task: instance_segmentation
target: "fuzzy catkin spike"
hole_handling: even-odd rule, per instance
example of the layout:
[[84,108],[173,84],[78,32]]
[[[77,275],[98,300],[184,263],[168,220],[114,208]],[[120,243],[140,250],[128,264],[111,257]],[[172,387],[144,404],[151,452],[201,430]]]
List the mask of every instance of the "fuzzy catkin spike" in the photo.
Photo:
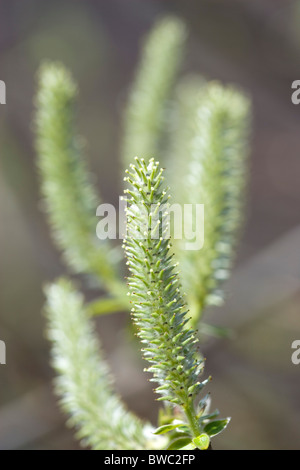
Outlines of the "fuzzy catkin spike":
[[131,413],[126,410],[119,397],[114,393],[108,368],[102,357],[99,346],[99,341],[93,329],[84,306],[82,295],[76,291],[70,281],[63,279],[48,287],[46,291],[47,297],[46,311],[48,320],[48,336],[52,343],[52,363],[58,375],[56,382],[56,390],[60,398],[61,405],[65,412],[70,416],[69,423],[77,429],[77,435],[85,445],[94,449],[113,450],[145,449],[151,445],[149,438],[154,442],[151,426],[143,423]]
[[[185,147],[188,156],[185,172],[181,172],[177,179],[181,178],[182,182],[176,195],[180,203],[195,204],[204,204],[204,247],[198,251],[177,250],[182,270],[182,278],[191,308],[194,327],[199,321],[206,305],[222,303],[222,283],[229,277],[237,240],[241,225],[246,180],[250,113],[250,102],[242,93],[231,87],[222,85],[216,82],[211,82],[199,88],[198,93],[193,89],[194,100],[189,113],[185,112],[175,141],[183,136],[183,140],[179,143],[174,142],[174,152]],[[183,156],[179,152],[174,160],[181,160]],[[182,86],[182,93],[188,94],[188,83],[185,90]]]
[[198,358],[195,334],[192,330],[186,329],[187,315],[187,309],[183,298],[180,292],[180,284],[176,265],[170,253],[170,241],[166,236],[168,229],[166,225],[168,213],[168,195],[162,187],[163,175],[158,163],[151,159],[147,166],[144,160],[136,158],[136,166],[132,165],[127,179],[132,189],[124,192],[131,195],[127,212],[127,235],[125,241],[125,248],[130,274],[129,281],[129,291],[133,306],[132,313],[134,321],[138,328],[138,333],[143,345],[144,358],[151,363],[148,371],[153,373],[153,380],[160,385],[156,390],[161,396],[160,400],[164,400],[182,407],[185,412],[195,436],[199,434],[199,427],[194,415],[194,402],[203,385],[198,379],[203,369],[203,361]]
[[141,62],[129,98],[124,121],[124,134],[122,146],[122,155],[124,168],[128,167],[134,155],[139,155],[145,157],[151,157],[157,153],[161,144],[165,124],[167,104],[170,97],[177,72],[186,35],[185,25],[177,18],[168,17],[157,21],[145,42]]
[[96,274],[105,285],[114,291],[118,291],[118,286],[116,270],[113,264],[113,257],[110,253],[110,248],[107,243],[96,240],[96,209],[100,200],[90,182],[85,162],[82,156],[82,144],[79,137],[75,135],[74,110],[77,93],[77,87],[69,73],[62,65],[55,63],[46,63],[41,68],[39,75],[39,89],[37,97],[36,130],[36,145],[38,156],[38,165],[42,180],[41,189],[55,241],[61,250],[68,265],[76,272],[83,272]]
[[195,128],[197,116],[197,112],[206,86],[205,80],[200,76],[189,75],[189,76],[182,78],[176,86],[174,91],[173,104],[173,113],[170,120],[169,129],[169,145],[166,152],[166,174],[170,183],[170,188],[177,192],[172,195],[177,202],[182,204],[186,202],[188,191],[188,187],[184,178],[186,178],[191,152],[191,142],[195,136],[196,129]]

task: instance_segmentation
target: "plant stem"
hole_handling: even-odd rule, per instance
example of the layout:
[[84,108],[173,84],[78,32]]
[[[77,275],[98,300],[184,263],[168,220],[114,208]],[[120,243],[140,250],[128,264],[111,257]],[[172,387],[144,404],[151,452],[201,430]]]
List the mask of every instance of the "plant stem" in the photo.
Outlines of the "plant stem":
[[193,403],[189,403],[184,407],[184,411],[190,426],[190,428],[193,434],[193,438],[194,437],[200,436],[201,432],[198,422],[195,412],[194,408]]

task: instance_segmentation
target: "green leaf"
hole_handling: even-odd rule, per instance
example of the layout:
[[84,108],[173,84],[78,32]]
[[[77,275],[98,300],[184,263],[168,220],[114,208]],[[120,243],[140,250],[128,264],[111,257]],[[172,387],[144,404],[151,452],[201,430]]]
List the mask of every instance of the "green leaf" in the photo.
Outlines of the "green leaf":
[[202,434],[193,439],[193,441],[192,441],[198,449],[203,450],[204,450],[208,449],[210,442],[209,434],[203,433]]
[[209,414],[203,415],[200,417],[199,422],[204,422],[202,421],[208,420],[214,418],[216,418],[219,414],[219,410],[216,409],[215,411]]
[[156,429],[154,433],[156,435],[163,434],[171,431],[176,429],[181,432],[188,432],[189,430],[188,426],[184,424],[180,424],[176,423],[178,424],[171,424],[163,425]]
[[193,450],[197,447],[195,445],[191,440],[190,443],[181,448],[180,450]]
[[179,450],[185,448],[186,448],[187,445],[191,444],[191,439],[187,437],[182,437],[177,439],[176,439],[170,443],[166,450]]
[[217,420],[213,421],[209,423],[204,427],[204,431],[211,437],[216,435],[222,432],[227,426],[231,418],[225,418],[227,419]]
[[179,425],[181,426],[177,426],[176,430],[178,431],[176,432],[185,433],[189,433],[190,431],[190,430],[189,426],[185,425]]

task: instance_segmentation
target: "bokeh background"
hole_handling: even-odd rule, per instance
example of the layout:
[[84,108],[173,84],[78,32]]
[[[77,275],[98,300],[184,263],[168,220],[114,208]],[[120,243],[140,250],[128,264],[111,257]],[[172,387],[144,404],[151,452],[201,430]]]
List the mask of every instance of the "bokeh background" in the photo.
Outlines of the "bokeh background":
[[[214,443],[216,449],[300,449],[300,367],[291,363],[291,341],[300,338],[300,133],[300,108],[291,103],[291,83],[300,77],[300,1],[278,0],[82,0],[0,0],[0,78],[7,83],[7,105],[0,105],[0,336],[7,346],[7,365],[0,365],[0,449],[79,449],[73,433],[65,427],[65,418],[60,412],[52,392],[53,373],[49,365],[49,349],[44,333],[43,302],[43,285],[66,271],[50,238],[48,228],[40,207],[39,184],[35,163],[32,126],[37,69],[44,58],[60,60],[71,69],[80,87],[79,126],[88,143],[89,165],[97,180],[105,201],[117,204],[121,188],[119,157],[123,107],[138,62],[141,40],[159,16],[171,12],[185,20],[190,32],[182,72],[199,72],[206,77],[237,84],[252,96],[254,110],[250,181],[245,228],[224,307],[207,312],[206,321],[233,328],[232,339],[204,340],[203,350],[207,358],[207,370],[214,376],[210,388],[214,403],[224,416],[233,416],[230,426]],[[96,320],[106,353],[116,377],[116,385],[130,408],[155,423],[157,408],[151,388],[142,371],[141,362],[130,344],[126,315],[122,313]]]

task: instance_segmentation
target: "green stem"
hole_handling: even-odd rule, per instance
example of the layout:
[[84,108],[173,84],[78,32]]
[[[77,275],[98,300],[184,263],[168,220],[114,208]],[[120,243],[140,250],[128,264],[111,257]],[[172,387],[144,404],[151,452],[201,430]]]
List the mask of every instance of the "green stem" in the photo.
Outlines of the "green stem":
[[194,438],[200,435],[202,433],[201,432],[196,415],[193,404],[191,403],[184,406],[184,411],[190,426],[191,432],[192,430],[193,436]]
[[90,302],[87,306],[88,313],[92,316],[104,315],[107,314],[120,312],[129,310],[129,303],[127,299],[119,298],[110,298],[104,297]]

